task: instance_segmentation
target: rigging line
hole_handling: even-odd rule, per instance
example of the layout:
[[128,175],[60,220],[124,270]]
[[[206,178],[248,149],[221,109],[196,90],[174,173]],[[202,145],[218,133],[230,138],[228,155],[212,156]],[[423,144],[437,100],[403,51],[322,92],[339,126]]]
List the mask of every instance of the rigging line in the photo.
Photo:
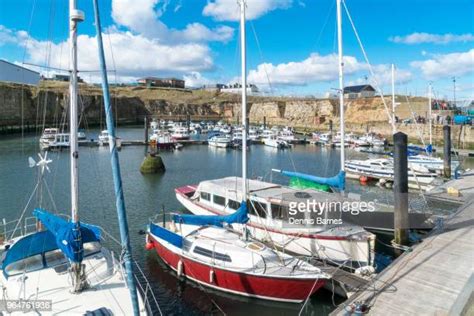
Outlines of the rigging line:
[[36,192],[39,185],[39,181],[38,181],[32,193],[29,198],[29,199],[18,220],[9,239],[13,239],[15,233],[19,225],[23,218],[30,203],[34,196],[35,192]]
[[[65,72],[71,72],[69,71],[71,70],[62,68],[49,66],[49,61],[46,65],[42,64],[37,64],[25,62],[22,62],[22,65],[34,66],[37,67],[51,70],[55,70]],[[87,69],[83,70],[79,70],[76,72],[81,73],[94,73],[101,72],[101,70]],[[115,73],[116,71],[115,67],[114,69],[108,69],[107,72]]]
[[251,20],[250,23],[256,42],[259,52],[261,61],[262,61],[262,65],[270,88],[270,93],[274,93],[273,87],[269,76],[266,67],[266,65],[261,48],[259,40],[255,29],[254,24]]
[[336,2],[334,1],[332,1],[332,5],[330,9],[329,9],[323,25],[323,26],[320,31],[314,46],[312,47],[315,49],[317,49],[319,45],[319,43],[322,37],[322,35],[329,21],[330,16],[333,11],[336,4]]
[[[353,29],[354,33],[362,51],[365,60],[369,68],[369,71],[372,77],[373,82],[380,95],[388,118],[392,125],[394,130],[396,130],[396,128],[395,124],[391,118],[391,115],[388,107],[385,100],[383,92],[379,85],[376,77],[365,50],[356,28],[354,24],[348,9],[344,0],[341,0],[351,25]],[[342,93],[342,91],[339,92]]]

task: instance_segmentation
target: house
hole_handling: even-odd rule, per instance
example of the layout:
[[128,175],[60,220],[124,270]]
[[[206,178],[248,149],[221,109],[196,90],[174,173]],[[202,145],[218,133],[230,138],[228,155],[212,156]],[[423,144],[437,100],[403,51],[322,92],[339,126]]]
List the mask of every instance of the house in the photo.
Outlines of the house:
[[137,81],[139,85],[143,85],[149,87],[163,87],[176,88],[180,88],[184,89],[185,87],[185,81],[180,79],[172,78],[167,78],[149,77],[145,77],[143,78],[139,78]]
[[40,82],[40,75],[39,73],[18,65],[9,62],[4,60],[0,60],[0,81],[15,83],[21,84],[36,85]]
[[349,86],[344,88],[344,97],[350,99],[360,98],[373,97],[375,94],[375,89],[370,85],[358,85],[354,86]]
[[[242,91],[242,85],[238,83],[236,83],[234,84],[226,85],[220,89],[221,92],[230,93],[241,93]],[[247,84],[247,88],[246,90],[248,94],[255,94],[259,92],[259,90],[257,86],[253,84]]]

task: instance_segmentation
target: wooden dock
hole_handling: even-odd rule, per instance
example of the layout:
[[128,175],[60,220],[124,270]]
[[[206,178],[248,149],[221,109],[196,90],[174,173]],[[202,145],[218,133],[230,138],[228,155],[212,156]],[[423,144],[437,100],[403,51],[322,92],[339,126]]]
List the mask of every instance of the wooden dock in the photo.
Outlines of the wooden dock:
[[412,251],[406,252],[395,261],[361,290],[337,308],[331,315],[361,315],[354,312],[354,308],[368,309],[367,315],[474,315],[474,279],[473,275],[474,237],[474,202],[471,200],[460,208],[456,213],[448,218],[442,226],[434,231],[418,245],[414,246]]
[[[425,194],[426,199],[433,201],[440,202],[444,202],[453,203],[461,205],[466,203],[471,200],[474,200],[474,171],[471,170],[462,175],[459,179],[453,179],[430,191]],[[452,193],[448,193],[449,190]]]

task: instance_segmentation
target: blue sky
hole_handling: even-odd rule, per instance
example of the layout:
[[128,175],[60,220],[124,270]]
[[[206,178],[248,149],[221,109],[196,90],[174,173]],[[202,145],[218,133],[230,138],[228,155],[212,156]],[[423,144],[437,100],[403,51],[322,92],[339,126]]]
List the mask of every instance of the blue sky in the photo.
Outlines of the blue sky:
[[[347,84],[378,82],[383,91],[389,93],[390,63],[397,66],[397,92],[426,95],[428,82],[432,81],[436,95],[452,98],[453,92],[452,76],[456,77],[458,99],[473,98],[474,84],[474,2],[470,0],[346,0],[347,6],[366,50],[376,77],[372,77],[345,13],[343,18],[344,48]],[[100,0],[102,23],[107,30],[104,38],[109,68],[116,68],[118,76],[111,81],[128,82],[145,75],[185,77],[191,86],[219,82],[227,83],[239,80],[239,27],[236,18],[239,9],[236,0]],[[248,21],[247,25],[249,81],[270,92],[269,81],[273,88],[272,93],[290,95],[323,95],[337,84],[337,75],[335,31],[335,0],[247,0]],[[19,63],[25,62],[67,69],[67,23],[68,5],[66,0],[0,0],[0,58]],[[97,69],[98,65],[94,34],[92,0],[77,0],[77,7],[86,12],[86,21],[79,26],[79,67],[85,70]],[[84,80],[98,80],[96,75],[83,73]]]

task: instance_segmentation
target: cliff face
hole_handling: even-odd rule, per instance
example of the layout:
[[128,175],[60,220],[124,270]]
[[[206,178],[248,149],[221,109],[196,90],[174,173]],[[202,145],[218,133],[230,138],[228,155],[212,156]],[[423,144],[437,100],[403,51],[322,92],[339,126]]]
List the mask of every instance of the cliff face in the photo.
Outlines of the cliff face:
[[[113,110],[118,123],[142,123],[145,116],[183,118],[190,114],[194,120],[207,119],[222,119],[232,122],[240,121],[241,115],[240,95],[222,94],[200,90],[192,91],[187,90],[151,89],[140,87],[112,87],[111,92]],[[66,111],[68,103],[67,83],[46,81],[37,87],[31,87],[9,84],[0,84],[0,130],[8,126],[20,126],[22,119],[26,126],[55,124],[67,121]],[[288,125],[307,132],[318,130],[328,130],[330,120],[337,129],[339,122],[339,101],[334,99],[304,99],[250,96],[248,100],[248,115],[251,123],[262,124],[264,120],[271,125]],[[372,131],[388,136],[392,135],[386,110],[380,97],[351,100],[345,101],[345,124],[348,131],[361,132]],[[81,84],[80,89],[79,107],[83,121],[87,121],[89,125],[101,124],[105,121],[102,93],[99,87]],[[412,111],[421,116],[426,116],[426,100],[418,98],[407,102],[406,97],[399,97],[396,115],[402,118],[411,116]],[[399,129],[405,132],[413,139],[418,138],[418,132],[413,125],[406,126],[400,125]],[[467,135],[466,143],[473,143],[471,130],[468,126],[462,135]],[[440,140],[442,135],[436,130],[433,137]],[[389,112],[391,109],[391,101],[386,97],[386,102]],[[425,136],[427,132],[426,126],[420,125]],[[457,135],[459,128],[454,126],[453,135]]]

